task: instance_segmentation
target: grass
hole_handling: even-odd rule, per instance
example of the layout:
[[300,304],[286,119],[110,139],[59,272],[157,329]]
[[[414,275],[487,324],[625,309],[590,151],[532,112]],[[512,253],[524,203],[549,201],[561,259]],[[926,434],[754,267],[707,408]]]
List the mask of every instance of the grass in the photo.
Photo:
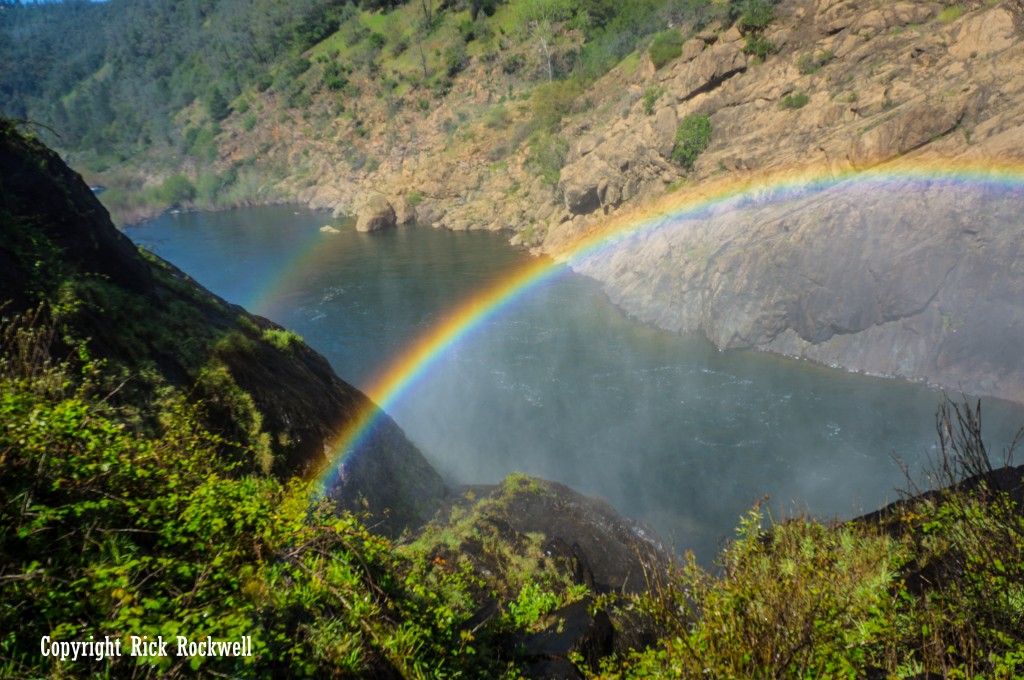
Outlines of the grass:
[[939,13],[938,18],[939,21],[944,24],[948,24],[954,22],[962,16],[964,9],[962,5],[957,4],[945,8]]

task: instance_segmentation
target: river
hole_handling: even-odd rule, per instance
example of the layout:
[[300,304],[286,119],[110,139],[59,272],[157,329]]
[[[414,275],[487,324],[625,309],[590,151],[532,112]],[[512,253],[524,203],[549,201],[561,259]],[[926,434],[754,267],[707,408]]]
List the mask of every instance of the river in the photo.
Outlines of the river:
[[[896,455],[919,476],[936,453],[934,415],[942,393],[926,386],[853,374],[758,352],[719,352],[702,338],[675,335],[639,324],[609,304],[597,282],[567,271],[531,291],[446,352],[428,373],[391,408],[391,415],[451,484],[496,482],[513,470],[561,481],[585,493],[604,497],[625,514],[651,523],[676,549],[691,549],[707,563],[745,510],[767,495],[774,518],[809,512],[822,517],[849,517],[894,499],[904,480]],[[412,341],[435,326],[465,296],[522,265],[529,256],[508,246],[502,236],[488,233],[455,233],[413,227],[372,234],[357,233],[352,223],[291,205],[208,213],[169,214],[125,231],[132,239],[174,263],[217,294],[292,329],[326,357],[342,378],[363,389]],[[1001,451],[1024,418],[1021,407],[988,399],[982,405],[990,451]],[[320,233],[323,224],[332,223],[341,233]]]

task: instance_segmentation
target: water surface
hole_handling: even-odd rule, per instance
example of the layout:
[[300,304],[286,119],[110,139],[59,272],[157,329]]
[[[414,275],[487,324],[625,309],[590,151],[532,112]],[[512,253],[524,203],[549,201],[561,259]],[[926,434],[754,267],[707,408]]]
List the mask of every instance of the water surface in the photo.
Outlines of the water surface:
[[[453,483],[495,482],[513,470],[554,479],[611,501],[621,512],[652,523],[666,539],[708,561],[744,511],[766,495],[776,516],[807,511],[826,517],[848,517],[894,499],[904,480],[894,455],[918,469],[935,451],[934,415],[941,393],[925,386],[852,374],[757,352],[719,352],[701,338],[678,336],[636,323],[608,303],[597,282],[568,272],[530,293],[445,354],[429,374],[392,409],[392,416],[438,469]],[[293,329],[327,358],[341,377],[362,388],[414,339],[434,326],[468,293],[522,265],[527,255],[509,247],[501,235],[404,228],[378,234],[358,234],[351,223],[332,221],[327,215],[286,205],[224,212],[169,215],[126,231],[135,241],[154,250],[218,294]],[[990,400],[982,403],[990,448],[998,451],[1009,442],[1024,413],[1012,404]],[[342,233],[321,234],[324,223],[334,224]]]

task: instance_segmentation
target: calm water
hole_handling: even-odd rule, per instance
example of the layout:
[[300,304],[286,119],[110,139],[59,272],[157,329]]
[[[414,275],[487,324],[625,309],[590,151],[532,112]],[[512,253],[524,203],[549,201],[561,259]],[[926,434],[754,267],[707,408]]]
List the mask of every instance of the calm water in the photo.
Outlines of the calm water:
[[[707,562],[747,508],[767,494],[775,515],[809,511],[818,515],[848,517],[894,499],[903,479],[894,454],[917,468],[934,450],[934,413],[941,394],[926,387],[850,374],[756,352],[718,352],[701,338],[676,336],[637,324],[609,304],[595,282],[569,272],[536,290],[449,351],[423,381],[392,409],[392,416],[452,483],[494,482],[513,470],[550,478],[611,501],[621,512],[648,521],[679,549],[691,548]],[[464,295],[523,263],[528,256],[507,246],[502,236],[405,228],[381,234],[358,234],[351,223],[331,221],[328,215],[288,206],[168,216],[126,231],[133,239],[176,264],[214,292],[293,329],[328,358],[341,377],[363,388],[405,345],[435,325]],[[1024,418],[1022,409],[993,400],[982,405],[991,449],[1000,452]],[[320,234],[324,223],[333,223],[342,234]]]

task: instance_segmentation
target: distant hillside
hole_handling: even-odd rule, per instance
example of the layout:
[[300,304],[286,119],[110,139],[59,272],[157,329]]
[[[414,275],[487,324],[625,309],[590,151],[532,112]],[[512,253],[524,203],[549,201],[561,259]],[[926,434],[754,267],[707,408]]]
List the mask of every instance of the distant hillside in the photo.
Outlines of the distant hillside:
[[[109,187],[102,199],[120,221],[138,220],[172,205],[208,208],[288,199],[350,215],[370,207],[395,221],[452,229],[509,229],[512,242],[564,257],[582,241],[639,215],[713,192],[768,184],[785,175],[827,181],[864,170],[906,167],[1016,172],[1024,161],[1024,64],[1020,2],[906,2],[879,4],[869,0],[648,0],[633,4],[594,0],[529,0],[342,4],[317,0],[281,5],[253,0],[209,3],[113,2],[100,13],[87,8],[5,8],[15,57],[30,55],[31,36],[47,37],[41,17],[62,12],[102,24],[109,39],[101,54],[85,37],[68,40],[79,70],[42,69],[44,89],[36,92],[8,66],[3,87],[20,94],[25,114],[53,127],[89,181]],[[593,262],[586,273],[605,282],[609,295],[630,313],[669,329],[701,332],[721,348],[756,347],[869,373],[909,378],[1019,400],[1024,399],[1023,371],[1014,348],[1024,341],[1023,285],[1012,264],[1021,237],[1006,225],[1017,199],[964,198],[934,187],[935,197],[908,190],[913,206],[860,201],[839,220],[818,220],[814,209],[747,215],[794,236],[772,239],[772,256],[750,259],[755,237],[740,218],[619,258],[613,268]],[[865,241],[852,227],[863,222],[878,232]],[[829,259],[871,245],[839,267]],[[90,102],[87,109],[61,122],[59,113]],[[724,267],[741,274],[720,280],[715,273]],[[974,232],[972,247],[963,247],[964,229]],[[896,230],[886,220],[913,223]]]

